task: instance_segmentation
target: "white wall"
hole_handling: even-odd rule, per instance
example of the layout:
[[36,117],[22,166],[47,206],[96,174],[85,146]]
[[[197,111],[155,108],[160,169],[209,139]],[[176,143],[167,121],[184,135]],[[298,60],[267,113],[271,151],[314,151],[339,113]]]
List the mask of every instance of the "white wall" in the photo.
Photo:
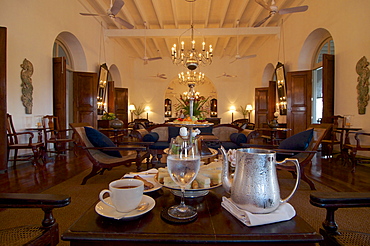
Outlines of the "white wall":
[[[52,44],[59,33],[66,31],[74,34],[83,47],[87,62],[86,71],[97,72],[99,63],[107,62],[108,67],[114,64],[119,69],[121,81],[116,81],[115,86],[129,88],[129,103],[148,104],[153,109],[149,119],[155,122],[163,122],[164,109],[163,108],[164,94],[168,84],[182,69],[172,64],[169,58],[151,62],[144,66],[142,60],[129,58],[123,49],[113,39],[105,38],[106,60],[99,56],[101,27],[97,20],[80,16],[79,12],[85,11],[84,7],[76,0],[53,0],[11,1],[1,2],[0,15],[0,25],[8,28],[8,112],[13,115],[17,128],[25,128],[27,116],[20,100],[21,92],[20,65],[25,57],[34,64],[34,73],[32,77],[34,85],[34,104],[32,117],[36,115],[44,115],[52,112]],[[302,59],[302,48],[307,37],[317,28],[324,28],[333,36],[335,44],[335,114],[352,114],[354,124],[369,132],[370,108],[364,116],[357,113],[357,94],[356,90],[357,76],[354,66],[363,55],[370,59],[370,34],[369,30],[370,16],[367,12],[370,8],[370,0],[324,0],[322,1],[305,1],[309,8],[307,12],[294,14],[284,21],[284,56],[280,55],[280,61],[285,63],[287,71],[310,69],[310,58]],[[232,104],[237,108],[241,105],[254,104],[254,87],[266,86],[266,67],[277,64],[279,37],[272,37],[266,42],[261,44],[255,52],[257,57],[229,64],[232,58],[215,59],[212,65],[201,69],[214,84],[218,93],[218,113],[224,123],[230,122],[231,116],[229,109]],[[166,73],[169,80],[162,80],[150,77],[159,73]],[[238,76],[235,78],[217,77],[224,72]],[[233,118],[241,118],[242,114],[236,113]]]

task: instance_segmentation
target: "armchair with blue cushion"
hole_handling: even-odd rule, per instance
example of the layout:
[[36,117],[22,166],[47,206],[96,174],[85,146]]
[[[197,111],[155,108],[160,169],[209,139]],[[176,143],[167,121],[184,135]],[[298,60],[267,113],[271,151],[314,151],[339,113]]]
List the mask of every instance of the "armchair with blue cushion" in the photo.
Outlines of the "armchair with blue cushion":
[[141,171],[141,163],[143,159],[147,158],[148,154],[148,146],[153,142],[120,142],[117,147],[106,135],[91,127],[89,123],[70,123],[70,125],[74,131],[74,135],[78,144],[85,152],[87,156],[92,163],[92,170],[82,181],[82,185],[86,184],[87,180],[98,174],[103,174],[105,171],[121,165],[130,166],[135,163],[138,171]]
[[217,137],[217,141],[207,143],[208,147],[216,149],[221,148],[221,144],[226,150],[231,149],[241,148],[243,144],[252,144],[254,139],[258,137],[259,133],[255,130],[243,129],[237,126],[230,124],[220,124],[213,127],[212,132],[213,136]]
[[[262,145],[246,144],[242,144],[243,147],[248,148],[262,148],[271,149],[277,152],[276,160],[280,161],[286,158],[295,158],[299,161],[300,167],[301,179],[308,183],[312,191],[316,189],[314,184],[305,174],[305,166],[310,163],[317,152],[322,140],[329,132],[332,127],[332,124],[312,124],[304,131],[296,134],[282,141],[279,146],[273,145]],[[293,173],[296,171],[294,166],[277,165],[277,169],[281,169],[289,171]]]
[[[230,124],[218,124],[220,125],[199,128],[201,132],[202,141],[206,143],[209,148],[218,149],[222,145],[226,149],[240,148],[242,143],[251,143],[251,140],[257,137],[258,135],[257,131],[244,129],[238,127]],[[166,124],[159,124],[146,129],[138,129],[132,132],[131,136],[142,142],[154,142],[148,147],[152,157],[151,164],[160,163],[160,162],[165,149],[169,147],[170,139],[178,136],[180,127],[177,127]]]

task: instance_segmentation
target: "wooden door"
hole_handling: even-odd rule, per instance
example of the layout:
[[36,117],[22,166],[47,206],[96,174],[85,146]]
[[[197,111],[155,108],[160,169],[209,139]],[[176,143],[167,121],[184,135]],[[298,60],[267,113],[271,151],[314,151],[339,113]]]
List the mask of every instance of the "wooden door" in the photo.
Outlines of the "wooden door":
[[264,123],[268,123],[268,91],[269,91],[268,87],[264,87],[262,88],[256,88],[255,91],[255,123],[257,128],[262,128]]
[[269,83],[269,87],[256,88],[255,91],[255,123],[257,128],[262,128],[264,124],[269,122],[269,121],[273,119],[273,115],[275,111],[276,103],[276,82],[274,81],[270,81]]
[[118,118],[124,122],[125,126],[129,125],[128,124],[128,88],[115,88],[115,110],[117,118]]
[[60,129],[67,129],[67,94],[66,87],[67,89],[66,80],[66,61],[65,57],[54,57],[53,60],[53,115],[58,117]]
[[74,99],[73,103],[74,107],[73,111],[73,122],[78,123],[84,122],[88,123],[95,128],[97,127],[97,92],[98,84],[97,73],[77,72],[73,72],[73,99]]
[[312,79],[312,70],[306,71],[288,72],[287,77],[287,102],[288,106],[287,115],[287,127],[293,130],[288,132],[288,136],[290,136],[305,130],[310,124],[311,120],[311,115]]
[[6,128],[7,100],[6,93],[7,89],[6,76],[6,65],[7,43],[7,28],[3,27],[0,27],[0,122],[0,172],[7,172],[7,133]]

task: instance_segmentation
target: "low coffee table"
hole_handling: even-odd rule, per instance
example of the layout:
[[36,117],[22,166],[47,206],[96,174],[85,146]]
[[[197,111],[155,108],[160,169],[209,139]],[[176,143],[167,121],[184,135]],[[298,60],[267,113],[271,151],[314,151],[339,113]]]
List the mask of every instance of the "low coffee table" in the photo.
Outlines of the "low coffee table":
[[183,244],[190,245],[194,244],[221,245],[272,245],[276,244],[285,245],[314,245],[322,240],[322,236],[319,234],[299,216],[295,216],[292,220],[268,225],[253,227],[247,227],[221,207],[221,197],[226,194],[221,186],[210,191],[208,195],[198,198],[189,199],[185,202],[194,206],[198,209],[198,218],[193,222],[186,224],[172,224],[165,221],[161,218],[161,214],[162,210],[171,205],[180,203],[180,199],[176,197],[167,189],[163,188],[150,194],[155,199],[156,204],[152,211],[145,214],[141,217],[131,221],[121,221],[103,217],[97,214],[94,209],[95,204],[66,231],[62,236],[62,240],[70,241],[71,245],[136,245],[168,245]]

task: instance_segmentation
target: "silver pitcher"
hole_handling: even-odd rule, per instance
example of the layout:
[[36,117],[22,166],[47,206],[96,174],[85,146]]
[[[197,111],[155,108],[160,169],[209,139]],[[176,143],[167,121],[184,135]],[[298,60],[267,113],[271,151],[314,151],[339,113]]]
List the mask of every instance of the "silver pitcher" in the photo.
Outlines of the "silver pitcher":
[[[236,150],[236,162],[235,171],[233,179],[230,177],[229,166],[226,150],[221,146],[221,152],[223,156],[222,177],[223,186],[227,192],[231,193],[231,200],[240,208],[253,213],[269,213],[277,209],[279,205],[289,200],[297,190],[300,179],[300,168],[298,160],[288,158],[281,162],[276,162],[276,152],[271,150],[248,148]],[[281,199],[275,164],[280,165],[290,161],[296,165],[297,175],[294,189],[287,198]]]

